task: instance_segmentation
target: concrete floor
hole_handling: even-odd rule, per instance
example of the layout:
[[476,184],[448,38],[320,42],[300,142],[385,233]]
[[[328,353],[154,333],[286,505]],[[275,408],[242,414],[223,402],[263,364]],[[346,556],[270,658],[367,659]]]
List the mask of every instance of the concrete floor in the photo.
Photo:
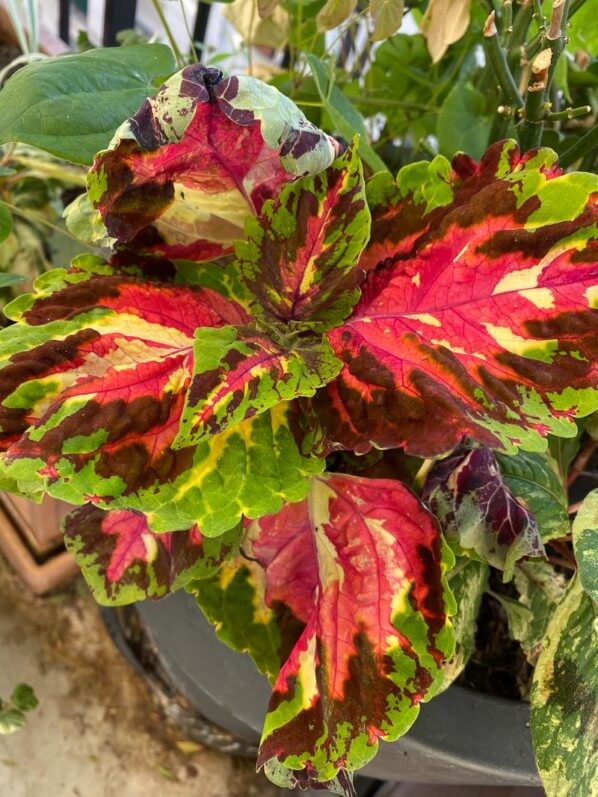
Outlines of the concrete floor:
[[44,600],[28,595],[4,562],[0,559],[0,695],[7,697],[19,681],[33,685],[41,704],[30,716],[27,728],[11,736],[0,737],[0,797],[192,797],[272,797],[279,792],[254,772],[253,762],[240,760],[190,744],[175,729],[169,728],[155,710],[143,683],[114,649],[98,616],[96,606],[81,583],[73,590]]

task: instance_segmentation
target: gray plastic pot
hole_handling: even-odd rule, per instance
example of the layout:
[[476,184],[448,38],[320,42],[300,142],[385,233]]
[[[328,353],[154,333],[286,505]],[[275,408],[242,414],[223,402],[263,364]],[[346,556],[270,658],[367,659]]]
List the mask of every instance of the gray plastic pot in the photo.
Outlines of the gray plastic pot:
[[[383,780],[450,784],[539,785],[540,781],[534,761],[529,730],[529,708],[525,704],[485,695],[454,686],[422,707],[420,716],[408,734],[394,744],[380,743],[379,753],[362,773]],[[204,717],[250,745],[257,745],[270,693],[268,682],[257,672],[249,656],[234,652],[221,643],[191,597],[181,591],[163,600],[139,604],[136,608],[143,632],[149,640],[160,668],[174,688]]]

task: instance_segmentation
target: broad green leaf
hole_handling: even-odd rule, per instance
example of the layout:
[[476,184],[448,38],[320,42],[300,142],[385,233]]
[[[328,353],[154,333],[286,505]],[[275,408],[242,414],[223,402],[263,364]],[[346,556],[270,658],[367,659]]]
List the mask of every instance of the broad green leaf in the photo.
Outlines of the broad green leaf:
[[570,467],[578,453],[580,445],[580,441],[581,429],[578,428],[577,434],[573,437],[568,438],[564,438],[549,436],[548,441],[548,450],[550,454],[554,459],[558,467],[558,471],[562,485],[566,483]]
[[445,99],[440,109],[437,124],[437,135],[440,153],[450,157],[456,152],[463,151],[475,158],[481,157],[487,146],[492,120],[492,115],[485,115],[486,97],[468,83],[458,81]]
[[263,732],[258,764],[279,785],[304,787],[319,783],[338,790],[339,781],[374,757],[380,739],[391,741],[406,732],[417,716],[420,702],[427,701],[441,688],[444,662],[453,652],[454,638],[448,617],[455,609],[444,573],[454,559],[443,545],[435,519],[401,482],[328,473],[313,479],[309,496],[300,503],[286,505],[279,513],[248,523],[241,544],[242,555],[225,563],[217,575],[190,586],[221,639],[233,647],[248,652],[273,683],[273,693]]
[[595,56],[598,50],[598,32],[596,24],[595,8],[591,2],[585,2],[577,12],[573,15],[567,28],[568,44],[568,49],[574,52],[578,50],[584,50],[589,54]]
[[114,510],[107,512],[89,504],[73,511],[64,521],[65,545],[74,556],[97,601],[104,605],[124,605],[149,598],[158,599],[184,586],[190,581],[212,575],[227,557],[234,553],[238,545],[239,529],[233,529],[215,539],[204,538],[196,525],[190,529],[158,534],[151,531],[143,514],[125,510]]
[[517,499],[503,479],[495,456],[489,448],[476,448],[470,451],[458,451],[453,455],[435,464],[429,472],[423,490],[423,498],[437,517],[445,534],[458,550],[504,571],[504,581],[511,580],[515,562],[525,556],[543,556],[544,550],[535,518],[524,504]]
[[0,243],[6,240],[11,233],[13,228],[13,224],[12,215],[8,208],[0,201]]
[[489,569],[485,563],[464,557],[458,557],[454,568],[447,574],[448,584],[456,602],[456,612],[451,620],[453,626],[456,643],[454,656],[448,661],[443,670],[444,675],[443,688],[447,688],[463,671],[474,649],[475,637],[477,629],[477,619],[483,595],[488,581]]
[[357,0],[326,0],[325,4],[319,12],[317,16],[317,21],[318,29],[322,31],[329,30],[338,26],[345,22],[353,12],[357,4]]
[[65,55],[28,64],[13,75],[0,92],[0,143],[15,141],[32,145],[70,161],[87,165],[91,164],[95,153],[107,146],[114,132],[124,120],[136,110],[147,97],[155,94],[161,82],[176,69],[171,49],[162,44],[146,44],[125,48],[96,48],[83,53]]
[[[99,212],[108,233],[121,250],[131,250],[132,261],[142,253],[173,260],[207,261],[232,253],[233,242],[243,236],[246,216],[259,213],[265,200],[277,196],[283,185],[299,177],[314,175],[329,167],[341,149],[339,143],[311,124],[293,102],[275,88],[247,75],[224,78],[220,70],[193,63],[171,77],[160,89],[156,97],[149,99],[118,129],[108,149],[98,154],[88,177],[88,201]],[[97,229],[97,221],[92,217],[91,230]]]
[[[408,453],[429,457],[452,451],[465,436],[511,455],[518,450],[545,451],[547,434],[573,438],[577,433],[576,420],[598,410],[597,367],[598,356],[596,243],[598,239],[598,175],[558,172],[555,152],[544,149],[523,157],[513,142],[499,142],[487,151],[479,164],[464,154],[455,158],[447,180],[454,199],[437,203],[427,212],[422,186],[409,192],[388,214],[373,212],[372,237],[382,258],[376,263],[366,248],[363,266],[368,269],[360,300],[345,324],[327,334],[336,354],[345,364],[338,378],[310,401],[319,421],[325,449],[348,448],[363,454],[371,448],[404,447]],[[441,181],[433,177],[435,191]]]
[[387,171],[387,166],[377,154],[369,143],[368,133],[362,116],[338,87],[330,83],[330,75],[326,66],[315,54],[308,54],[307,58],[316,86],[324,107],[329,115],[336,131],[348,141],[352,141],[356,133],[360,135],[359,146],[359,153],[363,159],[373,171]]
[[596,665],[596,652],[598,641],[596,627],[596,610],[589,596],[585,593],[579,580],[575,578],[562,602],[558,606],[549,624],[535,671],[531,697],[531,729],[536,761],[547,797],[594,797],[598,781],[598,747],[596,743],[596,724],[598,717],[598,669]]
[[22,282],[26,279],[24,276],[19,274],[5,273],[0,273],[0,289],[13,286]]
[[560,477],[556,469],[556,464],[548,454],[521,451],[514,456],[496,455],[504,481],[519,501],[535,518],[542,541],[546,542],[551,539],[567,535],[569,531],[568,500]]
[[404,0],[370,0],[369,10],[374,22],[374,27],[371,37],[373,41],[381,41],[395,34],[401,26],[404,10]]
[[370,233],[370,215],[366,202],[361,162],[353,145],[326,170],[313,177],[304,178],[284,187],[277,200],[264,203],[260,217],[248,219],[246,223],[247,241],[238,242],[236,248],[244,281],[258,303],[251,311],[264,315],[266,321],[274,319],[286,323],[295,322],[294,328],[329,328],[337,325],[345,319],[359,297],[358,286],[364,276],[357,264]]
[[538,561],[539,562],[525,561],[517,564],[514,574],[514,584],[519,594],[519,600],[521,605],[529,610],[529,616],[520,636],[513,636],[519,641],[528,661],[535,666],[540,650],[541,643],[545,635],[547,626],[557,606],[565,594],[567,583],[564,577],[555,571],[554,567],[548,562]]
[[583,427],[585,432],[594,440],[598,440],[598,413],[594,413],[586,419]]
[[586,497],[578,511],[572,526],[573,545],[578,568],[578,576],[581,585],[592,600],[598,603],[598,489],[595,489]]

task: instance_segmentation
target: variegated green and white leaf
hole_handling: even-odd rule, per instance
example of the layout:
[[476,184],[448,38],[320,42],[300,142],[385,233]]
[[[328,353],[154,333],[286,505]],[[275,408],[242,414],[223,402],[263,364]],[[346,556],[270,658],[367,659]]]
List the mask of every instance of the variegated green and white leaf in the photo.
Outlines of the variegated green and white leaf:
[[578,511],[572,527],[573,542],[575,555],[579,571],[579,579],[583,588],[593,601],[598,602],[598,489],[595,489],[586,497]]
[[595,797],[598,791],[598,672],[596,651],[598,643],[596,607],[585,592],[579,580],[575,578],[562,602],[558,606],[549,624],[535,671],[531,699],[531,731],[537,765],[548,797]]

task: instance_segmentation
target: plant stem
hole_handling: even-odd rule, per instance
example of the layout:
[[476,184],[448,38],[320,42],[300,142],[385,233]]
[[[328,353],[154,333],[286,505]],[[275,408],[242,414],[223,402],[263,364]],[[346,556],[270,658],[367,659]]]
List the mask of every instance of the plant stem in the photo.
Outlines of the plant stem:
[[[43,160],[25,156],[17,153],[12,155],[11,160],[20,165],[30,170],[31,174],[40,173],[50,178],[56,179],[76,186],[85,187],[87,183],[86,172],[73,166],[67,166],[56,162]],[[20,177],[19,172],[13,177]]]
[[541,141],[544,117],[546,112],[545,101],[545,94],[547,85],[548,75],[552,57],[552,52],[550,48],[545,48],[536,57],[531,65],[531,72],[526,95],[524,118],[520,126],[519,135],[520,142],[523,152],[539,146]]
[[590,438],[581,450],[572,465],[567,480],[567,484],[568,486],[572,485],[585,468],[592,455],[598,448],[598,440]]
[[570,107],[561,111],[547,114],[545,117],[545,121],[550,122],[559,122],[582,117],[592,113],[592,108],[588,105],[575,108]]
[[553,0],[552,13],[549,26],[546,33],[546,43],[552,53],[552,57],[547,78],[545,94],[548,95],[558,62],[567,44],[567,36],[565,31],[568,15],[568,0]]
[[180,67],[185,67],[185,61],[181,52],[177,44],[171,29],[165,16],[159,0],[151,0],[153,6],[159,18],[161,24],[168,39],[171,48]]
[[565,561],[567,561],[572,569],[576,569],[576,562],[574,557],[571,551],[567,545],[563,540],[559,539],[553,539],[549,542],[559,555],[562,556]]
[[563,169],[570,166],[585,155],[591,152],[598,147],[598,125],[596,125],[561,155],[559,159],[559,163]]
[[536,20],[538,26],[542,31],[546,26],[546,20],[543,13],[542,4],[541,0],[533,0],[534,10],[533,16]]
[[23,55],[29,55],[33,52],[29,45],[21,19],[19,12],[15,4],[15,0],[7,0],[7,11],[9,15]]
[[1,202],[15,214],[23,218],[30,223],[39,223],[46,226],[55,232],[76,241],[79,245],[88,249],[97,254],[97,249],[90,245],[81,241],[65,229],[58,226],[40,216],[27,212],[4,199]]
[[523,103],[512,74],[509,68],[505,51],[500,43],[495,22],[495,12],[493,11],[487,19],[484,27],[485,49],[489,63],[491,64],[495,75],[506,99],[515,109],[521,108]]
[[511,49],[511,57],[515,57],[519,60],[520,54],[520,49],[524,44],[526,40],[528,31],[532,20],[533,8],[532,10],[531,0],[527,0],[527,2],[521,5],[515,17],[513,25],[513,30],[510,38],[509,45]]
[[182,15],[184,23],[189,40],[190,44],[190,53],[192,60],[197,64],[199,60],[193,36],[189,23],[188,17],[186,11],[184,0],[179,0]]
[[501,22],[501,40],[504,47],[508,47],[510,36],[513,31],[513,19],[512,0],[503,0],[503,10]]

